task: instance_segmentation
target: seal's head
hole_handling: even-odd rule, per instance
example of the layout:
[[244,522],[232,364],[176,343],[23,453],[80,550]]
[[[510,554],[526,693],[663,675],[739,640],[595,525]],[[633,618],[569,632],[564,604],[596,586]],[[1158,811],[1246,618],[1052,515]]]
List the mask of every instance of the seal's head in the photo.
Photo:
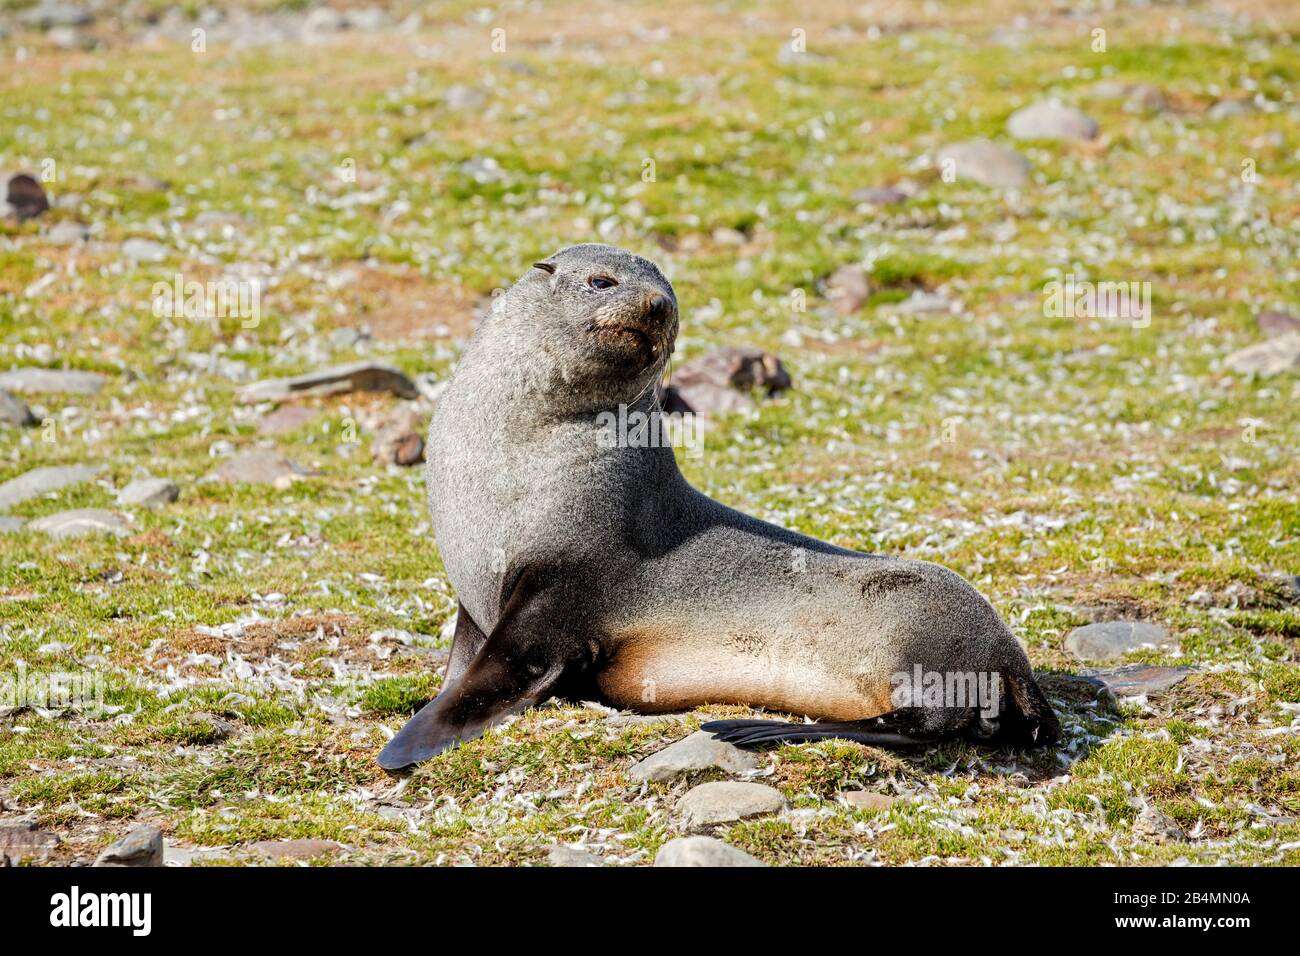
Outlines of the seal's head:
[[678,307],[672,286],[653,262],[621,249],[602,244],[584,244],[567,247],[534,265],[497,303],[485,331],[490,337],[509,339],[511,354],[525,357],[554,385],[597,404],[632,400],[647,393],[658,380],[673,349],[678,327]]

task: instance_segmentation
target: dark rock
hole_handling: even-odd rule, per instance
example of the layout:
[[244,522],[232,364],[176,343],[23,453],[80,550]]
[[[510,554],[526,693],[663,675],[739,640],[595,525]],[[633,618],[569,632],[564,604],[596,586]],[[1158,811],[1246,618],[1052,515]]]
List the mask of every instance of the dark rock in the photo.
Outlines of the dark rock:
[[878,206],[892,205],[904,202],[910,198],[908,194],[894,187],[880,187],[878,188],[867,188],[855,191],[851,196],[855,201]]
[[33,469],[0,485],[0,509],[7,509],[19,503],[73,484],[79,484],[90,480],[99,471],[94,466],[47,466]]
[[7,200],[20,221],[34,218],[50,208],[49,200],[41,184],[31,175],[21,173],[11,177],[7,186]]
[[0,423],[24,427],[30,427],[39,423],[26,404],[3,389],[0,389]]
[[61,843],[60,837],[52,832],[41,830],[32,822],[0,824],[0,854],[16,862],[27,860],[43,860]]
[[379,464],[396,464],[400,466],[410,466],[423,462],[425,449],[422,431],[425,424],[425,416],[416,409],[408,408],[399,410],[379,426],[372,447],[372,453]]
[[1078,660],[1107,660],[1120,657],[1129,652],[1145,648],[1169,649],[1177,647],[1177,641],[1161,626],[1141,621],[1111,621],[1085,625],[1071,631],[1065,638],[1064,649]]
[[778,357],[751,347],[731,347],[716,350],[686,363],[674,372],[671,387],[676,393],[672,400],[675,405],[684,406],[683,410],[704,414],[725,412],[749,408],[753,403],[747,392],[759,388],[771,394],[791,386],[791,378]]
[[266,380],[255,383],[240,390],[239,401],[246,403],[269,401],[278,402],[294,397],[340,394],[355,391],[385,391],[406,399],[415,399],[419,394],[413,381],[395,367],[368,362],[359,362],[289,378]]
[[165,845],[163,835],[158,828],[151,826],[138,826],[102,852],[97,858],[94,865],[98,867],[153,867],[162,866],[164,862]]

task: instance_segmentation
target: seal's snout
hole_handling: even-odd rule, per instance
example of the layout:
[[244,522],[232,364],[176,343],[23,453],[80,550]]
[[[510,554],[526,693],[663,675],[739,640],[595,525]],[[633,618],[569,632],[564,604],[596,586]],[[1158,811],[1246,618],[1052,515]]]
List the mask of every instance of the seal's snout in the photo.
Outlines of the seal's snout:
[[673,312],[673,305],[671,299],[660,293],[651,293],[646,298],[646,310],[645,315],[648,320],[657,323],[665,323],[671,319]]

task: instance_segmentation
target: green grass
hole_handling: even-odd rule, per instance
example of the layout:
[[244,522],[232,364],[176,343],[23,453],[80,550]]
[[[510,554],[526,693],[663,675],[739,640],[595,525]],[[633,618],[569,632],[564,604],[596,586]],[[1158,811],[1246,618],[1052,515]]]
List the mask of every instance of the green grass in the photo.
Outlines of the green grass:
[[[547,16],[479,23],[469,2],[425,8],[415,34],[349,32],[334,42],[266,48],[113,41],[92,54],[61,51],[29,35],[0,41],[0,55],[28,43],[30,58],[0,79],[0,169],[34,169],[53,158],[57,207],[36,222],[0,225],[0,364],[99,370],[110,382],[98,396],[26,395],[46,428],[0,428],[0,482],[41,465],[97,462],[98,479],[10,509],[25,519],[72,507],[115,507],[115,490],[140,474],[176,479],[182,498],[160,510],[132,509],[129,536],[55,543],[28,531],[0,535],[0,673],[95,672],[109,711],[0,710],[0,799],[63,836],[56,860],[84,860],[133,822],[154,822],[176,845],[232,848],[261,839],[337,839],[362,863],[544,863],[549,845],[584,841],[617,863],[644,864],[675,833],[670,811],[689,783],[634,785],[625,771],[720,708],[674,723],[620,727],[582,706],[542,707],[422,767],[400,786],[373,763],[388,734],[440,686],[436,669],[455,595],[427,532],[421,475],[371,461],[371,421],[394,403],[364,395],[311,400],[317,420],[269,440],[234,394],[241,383],[356,358],[328,346],[331,329],[369,323],[373,359],[446,378],[476,306],[541,256],[572,242],[606,239],[649,254],[668,269],[684,311],[677,364],[719,345],[750,342],[780,353],[796,380],[793,390],[712,426],[702,458],[681,460],[690,481],[733,506],[845,546],[941,561],[972,579],[1011,623],[1040,671],[1076,673],[1061,640],[1096,605],[1162,622],[1179,637],[1180,654],[1132,659],[1197,665],[1201,672],[1163,697],[1110,714],[1093,701],[1058,695],[1068,738],[1055,753],[988,752],[957,743],[906,756],[838,742],[784,747],[765,756],[762,777],[791,800],[792,813],[726,828],[721,836],[771,863],[1295,863],[1300,810],[1294,734],[1300,606],[1286,577],[1300,573],[1300,379],[1251,380],[1224,371],[1223,356],[1260,338],[1253,316],[1263,307],[1297,310],[1299,141],[1291,92],[1300,73],[1294,8],[1223,23],[1186,8],[1105,12],[1110,50],[1092,54],[1082,25],[1023,0],[907,8],[907,26],[872,38],[860,3],[766,4],[761,23],[739,29],[740,5],[554,4]],[[957,139],[1004,134],[1012,110],[1051,95],[1082,107],[1102,125],[1097,144],[1020,143],[1041,181],[1012,198],[971,184],[946,184],[920,158]],[[150,289],[179,271],[205,280],[244,267],[268,279],[258,326],[155,317]],[[1152,283],[1153,324],[1044,316],[1043,283],[1066,272]],[[226,442],[240,450],[267,443],[319,473],[286,489],[202,482]],[[856,314],[840,317],[817,292],[825,276],[847,263],[867,264],[876,292]],[[1090,92],[1100,79],[1160,85],[1173,111],[1141,116]],[[1197,835],[1186,843],[1152,844],[1130,832],[1144,799]],[[1216,122],[1203,113],[1216,98],[1257,94],[1278,107]],[[55,247],[42,231],[62,219],[94,226],[91,245]],[[137,235],[169,246],[161,264],[126,262],[119,243]],[[837,794],[864,787],[900,798],[884,813],[845,807]],[[853,192],[898,183],[916,194],[893,207],[862,206]],[[443,100],[454,82],[483,88],[485,108],[455,114]],[[917,289],[943,294],[957,311],[909,314],[898,306]],[[776,55],[796,24],[818,59],[781,63]],[[631,24],[673,27],[665,40],[623,43]],[[502,180],[477,184],[462,165],[491,156]],[[195,370],[192,355],[236,363],[228,374]],[[230,230],[195,225],[204,211],[234,215]],[[490,28],[507,26],[508,53],[489,53]],[[396,628],[416,636],[409,644],[370,637]],[[1254,159],[1260,182],[1241,182],[1241,159]],[[717,229],[741,230],[741,246],[714,237]],[[302,6],[256,1],[255,12]]]

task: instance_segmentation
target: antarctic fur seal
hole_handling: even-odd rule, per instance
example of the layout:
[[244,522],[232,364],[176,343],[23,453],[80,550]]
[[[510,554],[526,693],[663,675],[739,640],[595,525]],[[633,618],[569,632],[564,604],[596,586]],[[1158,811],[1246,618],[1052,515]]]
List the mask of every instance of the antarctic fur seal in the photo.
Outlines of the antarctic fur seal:
[[[656,390],[679,330],[674,289],[652,262],[615,247],[586,244],[569,247],[536,264],[499,298],[475,331],[430,421],[426,486],[433,530],[459,604],[444,689],[393,737],[378,757],[381,767],[399,770],[476,736],[502,718],[552,696],[596,701],[649,714],[713,703],[747,704],[820,719],[815,723],[746,720],[713,722],[704,727],[742,746],[837,737],[875,744],[919,744],[957,735],[1023,746],[1051,743],[1059,737],[1057,718],[1035,682],[1025,653],[989,603],[961,576],[936,564],[851,551],[757,520],[699,493],[681,476],[671,448],[655,442],[607,439],[611,412],[629,420],[658,422]],[[935,674],[940,691],[972,674],[996,678],[995,701],[931,697]],[[912,675],[925,679],[903,696],[898,693]]]

